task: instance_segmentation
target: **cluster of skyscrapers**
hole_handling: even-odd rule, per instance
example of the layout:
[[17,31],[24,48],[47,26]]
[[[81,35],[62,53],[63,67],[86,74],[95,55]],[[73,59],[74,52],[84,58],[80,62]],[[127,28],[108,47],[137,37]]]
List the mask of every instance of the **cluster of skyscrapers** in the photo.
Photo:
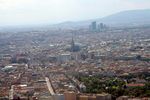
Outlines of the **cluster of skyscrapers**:
[[105,24],[101,23],[97,24],[96,20],[95,22],[94,20],[89,27],[89,30],[92,32],[101,32],[105,30],[106,30],[107,26]]

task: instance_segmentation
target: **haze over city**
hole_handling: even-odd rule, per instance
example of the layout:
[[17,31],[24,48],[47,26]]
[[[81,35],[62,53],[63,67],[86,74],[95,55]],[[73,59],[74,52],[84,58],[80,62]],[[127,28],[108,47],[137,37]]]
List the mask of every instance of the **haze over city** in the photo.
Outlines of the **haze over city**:
[[150,0],[0,0],[0,100],[150,100]]
[[66,21],[78,21],[91,19],[100,18],[116,13],[122,11],[130,10],[143,9],[150,9],[150,1],[148,0],[0,0],[0,21],[1,25],[0,26],[9,25],[17,25],[44,24],[53,24],[60,23]]

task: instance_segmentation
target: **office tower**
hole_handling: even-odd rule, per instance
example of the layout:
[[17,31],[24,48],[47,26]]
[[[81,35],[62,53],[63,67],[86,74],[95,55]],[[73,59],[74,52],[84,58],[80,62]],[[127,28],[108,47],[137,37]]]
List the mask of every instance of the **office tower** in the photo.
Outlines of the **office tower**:
[[90,27],[90,31],[95,32],[97,31],[97,25],[96,21],[95,21],[91,23]]

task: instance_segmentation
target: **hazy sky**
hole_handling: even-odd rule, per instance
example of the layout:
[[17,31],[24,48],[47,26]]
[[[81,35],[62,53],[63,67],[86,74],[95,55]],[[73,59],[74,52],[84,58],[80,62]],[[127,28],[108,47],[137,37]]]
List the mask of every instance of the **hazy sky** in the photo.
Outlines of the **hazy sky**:
[[57,23],[65,21],[76,21],[90,19],[98,18],[112,14],[120,11],[134,9],[150,9],[150,0],[0,0],[0,25],[17,25],[22,24],[20,25],[26,24],[30,24],[51,23],[49,24]]

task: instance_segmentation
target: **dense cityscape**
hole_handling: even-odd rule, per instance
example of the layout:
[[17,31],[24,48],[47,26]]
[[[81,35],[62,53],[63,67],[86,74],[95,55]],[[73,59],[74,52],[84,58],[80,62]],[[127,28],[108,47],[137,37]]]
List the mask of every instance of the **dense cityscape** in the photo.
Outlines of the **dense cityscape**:
[[150,26],[122,27],[111,27],[104,23],[98,23],[94,20],[88,28],[74,29],[53,29],[49,28],[43,29],[42,28],[36,29],[25,29],[5,31],[0,32],[0,100],[149,100],[150,98],[150,30]]

